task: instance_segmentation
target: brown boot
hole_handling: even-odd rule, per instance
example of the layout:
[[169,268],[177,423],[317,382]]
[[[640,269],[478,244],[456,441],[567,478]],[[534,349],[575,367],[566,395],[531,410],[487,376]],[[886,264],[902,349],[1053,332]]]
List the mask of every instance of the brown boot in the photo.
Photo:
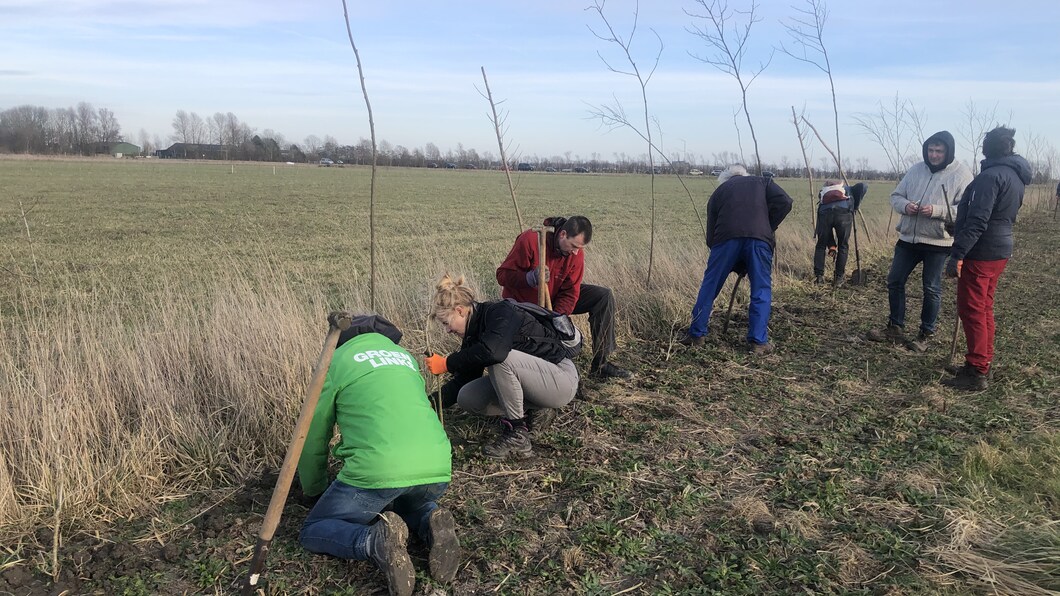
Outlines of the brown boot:
[[387,512],[370,528],[368,553],[370,558],[386,576],[390,596],[412,596],[415,582],[414,569],[406,549],[408,529],[403,520],[395,512]]
[[907,341],[903,328],[889,323],[887,327],[881,330],[870,330],[866,335],[866,339],[876,342],[903,343]]
[[460,544],[456,534],[456,526],[452,513],[444,508],[440,507],[431,512],[429,519],[430,540],[429,565],[432,578],[441,583],[450,583],[455,577],[461,560],[462,552]]
[[944,379],[941,383],[946,386],[965,391],[982,391],[988,388],[988,376],[971,365],[965,364],[952,379]]

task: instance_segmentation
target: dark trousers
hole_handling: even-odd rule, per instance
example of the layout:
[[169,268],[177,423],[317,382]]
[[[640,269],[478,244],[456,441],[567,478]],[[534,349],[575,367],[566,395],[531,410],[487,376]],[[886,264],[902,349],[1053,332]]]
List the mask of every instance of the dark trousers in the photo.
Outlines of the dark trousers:
[[571,314],[588,314],[593,350],[593,366],[597,367],[604,364],[617,347],[615,337],[615,302],[612,290],[606,287],[587,284],[582,283],[580,287],[579,297]]
[[817,240],[813,259],[814,272],[816,276],[823,276],[825,269],[825,256],[829,246],[836,246],[837,251],[834,274],[835,279],[843,279],[849,251],[849,240],[853,223],[853,212],[847,209],[833,208],[819,211],[816,232]]
[[917,265],[923,263],[922,271],[923,299],[921,315],[920,331],[926,334],[935,333],[941,302],[942,287],[941,278],[948,256],[947,252],[939,251],[934,247],[928,248],[921,245],[911,245],[897,242],[887,281],[890,313],[889,324],[904,328],[906,308],[906,282]]

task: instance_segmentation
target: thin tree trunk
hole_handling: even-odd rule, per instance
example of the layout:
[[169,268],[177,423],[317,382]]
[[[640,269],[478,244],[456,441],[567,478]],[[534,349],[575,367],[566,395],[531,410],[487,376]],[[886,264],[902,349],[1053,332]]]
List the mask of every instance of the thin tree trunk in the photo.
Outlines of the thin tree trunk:
[[510,193],[517,218],[518,226],[517,235],[525,229],[519,205],[517,200],[504,145],[500,123],[484,67],[480,67],[485,85],[487,97],[492,111],[492,121],[494,125],[497,140],[503,169],[506,176]]
[[809,187],[809,193],[811,221],[811,232],[816,237],[816,222],[815,218],[816,212],[816,208],[814,202],[814,192],[812,168],[810,164],[803,139],[803,135],[799,125],[799,121],[793,105],[792,107],[793,121],[800,144],[800,147],[804,160]]

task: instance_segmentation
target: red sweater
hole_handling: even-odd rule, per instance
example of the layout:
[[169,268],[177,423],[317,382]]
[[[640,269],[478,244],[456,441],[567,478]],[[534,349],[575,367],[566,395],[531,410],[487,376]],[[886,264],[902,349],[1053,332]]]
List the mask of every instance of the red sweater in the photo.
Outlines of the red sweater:
[[[518,236],[509,254],[496,271],[497,282],[502,286],[502,297],[524,302],[536,303],[538,290],[528,285],[525,273],[536,268],[538,263],[537,254],[538,235],[534,230],[527,230]],[[546,265],[550,273],[548,285],[554,311],[563,314],[571,314],[578,299],[584,271],[584,251],[565,256],[561,254],[555,245],[555,233],[549,233],[546,238],[547,254]],[[550,225],[550,220],[545,220],[545,225]]]

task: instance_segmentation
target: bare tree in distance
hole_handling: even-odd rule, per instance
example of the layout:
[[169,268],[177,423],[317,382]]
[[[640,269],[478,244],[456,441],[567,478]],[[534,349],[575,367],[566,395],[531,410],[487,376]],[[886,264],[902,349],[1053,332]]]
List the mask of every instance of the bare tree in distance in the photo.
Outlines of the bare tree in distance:
[[[642,72],[633,56],[631,48],[637,31],[639,15],[639,2],[634,3],[633,20],[628,37],[624,39],[616,33],[604,12],[606,0],[595,0],[586,10],[596,11],[607,30],[607,35],[601,35],[588,26],[591,33],[600,40],[617,45],[621,50],[629,66],[629,70],[617,69],[597,50],[597,54],[609,71],[636,79],[640,87],[644,120],[644,132],[640,135],[647,139],[651,202],[649,257],[646,285],[650,288],[654,254],[656,204],[655,189],[655,173],[649,111],[646,90],[647,86],[659,63],[663,49],[663,42],[656,31],[649,29],[655,36],[659,45],[652,66],[647,70],[646,74]],[[621,121],[612,119],[610,126],[631,125],[616,97],[614,106],[602,106],[594,115],[598,117],[607,125],[609,121],[602,115],[609,111],[622,115]],[[639,132],[637,126],[632,128]]]
[[[686,30],[703,41],[714,51],[707,55],[689,54],[693,57],[736,79],[741,91],[741,109],[746,119],[753,142],[756,173],[761,175],[762,169],[758,142],[747,105],[748,89],[757,77],[767,68],[776,50],[771,50],[769,57],[764,63],[760,63],[758,69],[748,73],[743,70],[743,62],[746,56],[751,27],[762,19],[755,15],[759,5],[752,0],[747,10],[730,9],[727,2],[723,0],[695,0],[704,12],[699,14],[685,10],[685,15],[704,21],[704,26],[694,24]],[[743,152],[741,147],[741,162]]]
[[505,174],[516,214],[518,227],[517,234],[525,230],[510,171],[510,166],[507,159],[505,144],[503,140],[506,130],[507,112],[498,113],[496,105],[505,101],[495,102],[490,89],[486,72],[483,65],[481,71],[486,91],[483,95],[489,102],[491,109],[490,120],[493,125],[497,140],[500,154],[501,166]]
[[970,152],[969,162],[973,175],[977,175],[979,171],[979,156],[982,146],[983,137],[987,131],[995,126],[997,122],[998,101],[988,108],[978,106],[974,100],[969,99],[962,111],[963,118],[960,129],[965,148]]
[[372,165],[370,186],[369,217],[370,239],[370,307],[373,312],[376,308],[376,254],[374,206],[377,166],[377,154],[376,135],[372,110],[367,91],[360,57],[352,35],[352,31],[349,20],[346,0],[342,0],[344,20],[348,34],[349,41],[355,55],[360,83],[367,110],[371,136],[372,150]]
[[[900,178],[907,167],[917,160],[911,160],[910,147],[923,140],[922,112],[918,112],[909,100],[901,100],[897,92],[892,103],[885,104],[881,101],[878,102],[878,111],[874,113],[860,113],[853,116],[854,121],[871,140],[882,149],[896,180]],[[889,211],[888,230],[893,225],[894,209]]]
[[811,217],[811,233],[816,237],[816,224],[815,193],[813,176],[813,172],[809,156],[806,149],[806,140],[807,132],[800,124],[800,116],[796,113],[794,105],[791,107],[793,122],[800,145],[805,167],[809,188],[809,192],[808,196],[811,204],[809,210]]
[[805,8],[792,7],[798,14],[783,24],[795,46],[792,50],[781,44],[780,50],[794,59],[814,66],[826,74],[829,80],[833,109],[836,142],[835,159],[837,166],[842,163],[842,158],[839,128],[839,119],[834,80],[826,45],[824,41],[824,29],[828,15],[827,5],[823,0],[805,0]]

